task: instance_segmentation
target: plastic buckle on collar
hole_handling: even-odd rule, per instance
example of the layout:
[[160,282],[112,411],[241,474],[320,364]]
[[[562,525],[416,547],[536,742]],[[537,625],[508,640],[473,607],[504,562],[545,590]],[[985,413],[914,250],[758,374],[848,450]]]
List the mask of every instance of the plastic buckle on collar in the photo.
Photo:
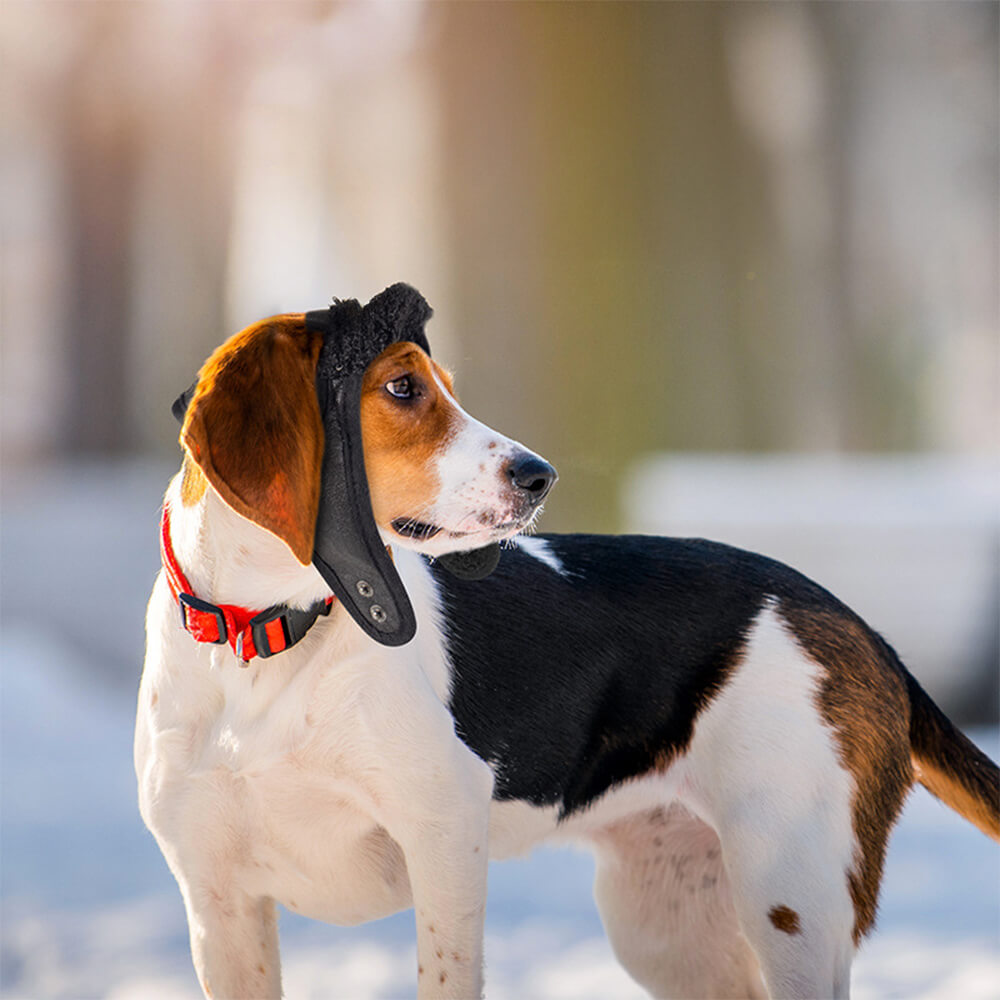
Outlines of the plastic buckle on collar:
[[[182,626],[198,640],[215,644],[225,644],[227,640],[227,628],[225,618],[220,608],[186,593],[180,593],[178,597]],[[206,634],[205,622],[195,620],[192,612],[199,616],[209,615],[214,622],[217,633],[215,639]]]
[[292,643],[286,617],[287,608],[275,607],[262,612],[250,620],[249,626],[258,657],[266,658],[284,650]]

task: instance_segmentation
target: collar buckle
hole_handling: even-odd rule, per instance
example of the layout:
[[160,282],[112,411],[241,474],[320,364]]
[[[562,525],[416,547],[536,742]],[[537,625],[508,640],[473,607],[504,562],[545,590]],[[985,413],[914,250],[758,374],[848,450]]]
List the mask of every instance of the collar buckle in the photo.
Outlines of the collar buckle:
[[224,645],[227,641],[227,628],[225,616],[221,608],[200,599],[184,591],[178,595],[182,626],[198,641]]
[[284,650],[293,643],[289,627],[288,616],[289,608],[281,606],[275,606],[257,614],[251,619],[248,626],[258,656],[266,658]]

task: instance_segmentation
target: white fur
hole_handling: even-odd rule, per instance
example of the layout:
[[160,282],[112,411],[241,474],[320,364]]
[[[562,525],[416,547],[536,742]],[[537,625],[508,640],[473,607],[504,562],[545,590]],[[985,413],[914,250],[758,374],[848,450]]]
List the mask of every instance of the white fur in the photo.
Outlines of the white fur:
[[565,568],[559,558],[552,550],[547,540],[533,536],[520,535],[515,540],[515,544],[524,552],[546,565],[560,575],[567,575]]

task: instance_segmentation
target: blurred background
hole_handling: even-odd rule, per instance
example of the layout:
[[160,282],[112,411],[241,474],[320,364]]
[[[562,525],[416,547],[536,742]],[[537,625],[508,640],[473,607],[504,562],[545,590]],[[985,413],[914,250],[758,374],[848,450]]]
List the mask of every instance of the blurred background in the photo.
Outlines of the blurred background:
[[[4,996],[191,996],[180,896],[135,811],[129,732],[143,648],[142,612],[157,566],[158,499],[179,458],[170,404],[211,350],[231,333],[270,313],[321,307],[333,296],[366,299],[398,279],[417,286],[436,310],[428,331],[436,356],[455,371],[466,408],[546,456],[560,471],[543,529],[704,534],[776,555],[816,576],[881,630],[938,700],[995,754],[1000,602],[1000,196],[998,3],[811,3],[59,2],[0,4],[0,101],[3,107],[0,608],[2,612],[3,925],[0,983]],[[997,854],[921,793],[904,819],[883,908],[883,930],[857,968],[857,996],[993,996],[1000,972]],[[494,996],[636,996],[612,962],[590,904],[588,859],[547,855],[495,875],[487,946]],[[287,918],[289,996],[392,996],[410,993],[412,929],[404,916],[361,931],[335,931]]]

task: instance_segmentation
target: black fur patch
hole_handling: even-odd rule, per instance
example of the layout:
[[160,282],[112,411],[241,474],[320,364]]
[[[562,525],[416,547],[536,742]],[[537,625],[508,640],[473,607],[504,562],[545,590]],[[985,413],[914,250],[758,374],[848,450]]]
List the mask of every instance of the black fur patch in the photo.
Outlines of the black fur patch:
[[517,547],[504,550],[496,571],[484,581],[468,582],[432,567],[445,604],[445,627],[453,672],[452,709],[459,737],[496,771],[495,799],[524,799],[536,805],[559,805],[561,817],[586,807],[610,787],[664,765],[689,743],[697,714],[720,688],[742,649],[749,629],[769,594],[807,604],[825,604],[834,599],[787,566],[754,554],[705,540],[642,536],[540,535],[566,570],[563,575]]

